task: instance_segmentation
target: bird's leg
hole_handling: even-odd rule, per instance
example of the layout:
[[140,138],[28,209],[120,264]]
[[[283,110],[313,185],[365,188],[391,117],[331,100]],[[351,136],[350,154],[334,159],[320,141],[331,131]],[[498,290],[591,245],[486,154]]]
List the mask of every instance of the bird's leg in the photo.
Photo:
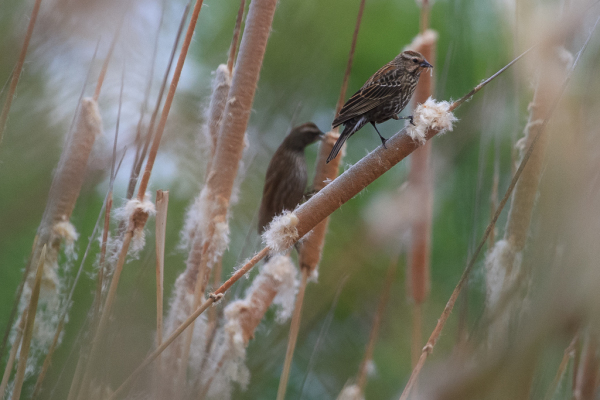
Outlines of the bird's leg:
[[417,126],[414,123],[413,117],[411,114],[410,116],[402,117],[398,117],[394,119],[409,119],[410,124],[414,126]]
[[371,122],[372,126],[374,127],[380,138],[382,142],[382,146],[386,149],[387,149],[386,144],[387,139],[386,139],[381,135],[376,126],[375,122]]

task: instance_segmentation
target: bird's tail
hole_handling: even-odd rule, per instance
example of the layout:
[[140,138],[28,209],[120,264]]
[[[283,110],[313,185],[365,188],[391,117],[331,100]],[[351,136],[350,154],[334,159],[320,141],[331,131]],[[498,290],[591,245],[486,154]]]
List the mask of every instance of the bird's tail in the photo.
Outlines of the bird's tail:
[[326,161],[328,163],[336,157],[341,149],[346,140],[367,123],[366,118],[362,117],[354,123],[350,121],[345,125],[343,131],[334,145],[332,150]]

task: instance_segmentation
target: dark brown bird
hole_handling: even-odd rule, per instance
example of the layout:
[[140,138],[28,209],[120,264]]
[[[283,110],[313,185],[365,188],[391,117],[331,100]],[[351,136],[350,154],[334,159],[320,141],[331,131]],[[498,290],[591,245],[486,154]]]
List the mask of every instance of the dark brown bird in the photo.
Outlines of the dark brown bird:
[[[398,114],[405,108],[413,94],[422,71],[427,68],[432,68],[432,65],[428,63],[420,53],[413,51],[404,51],[376,72],[344,105],[332,123],[333,128],[343,124],[344,129],[334,146],[328,158],[327,163],[336,157],[345,141],[367,123],[371,123],[377,132],[385,149],[386,139],[382,137],[375,125],[391,119],[399,120]],[[405,117],[411,119],[412,124],[412,117]]]
[[294,128],[285,138],[274,154],[268,166],[259,213],[258,230],[260,235],[264,232],[271,221],[275,216],[280,214],[285,210],[293,211],[298,204],[302,202],[306,188],[308,176],[304,151],[307,146],[323,138],[325,135],[312,121]]

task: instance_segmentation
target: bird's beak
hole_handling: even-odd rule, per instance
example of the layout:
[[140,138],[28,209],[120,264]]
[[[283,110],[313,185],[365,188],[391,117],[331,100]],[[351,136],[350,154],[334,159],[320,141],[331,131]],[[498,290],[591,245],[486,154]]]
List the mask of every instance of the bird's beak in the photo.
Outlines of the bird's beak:
[[422,61],[424,62],[421,62],[420,66],[424,68],[433,68],[433,66],[425,60]]
[[320,132],[320,134],[318,136],[318,140],[324,140],[326,137],[326,133],[322,132]]

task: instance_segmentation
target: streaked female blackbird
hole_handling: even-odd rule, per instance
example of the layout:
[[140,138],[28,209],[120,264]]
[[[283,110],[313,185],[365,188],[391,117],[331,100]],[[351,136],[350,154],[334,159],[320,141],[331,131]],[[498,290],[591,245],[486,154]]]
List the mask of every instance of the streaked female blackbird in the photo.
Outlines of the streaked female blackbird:
[[325,137],[325,135],[312,121],[294,128],[285,138],[274,154],[268,166],[259,213],[258,230],[260,235],[264,232],[271,221],[275,216],[280,214],[285,210],[293,211],[296,206],[301,203],[306,189],[308,175],[304,151],[305,147]]
[[[419,52],[412,51],[404,51],[391,61],[380,69],[364,84],[362,88],[349,99],[341,109],[332,124],[333,128],[343,124],[344,129],[334,146],[327,160],[329,162],[336,157],[345,141],[367,123],[371,123],[377,132],[385,149],[386,139],[382,137],[377,129],[376,124],[385,122],[390,119],[399,119],[398,114],[405,108],[413,94],[421,73],[424,69],[432,67]],[[410,118],[412,123],[412,117],[405,117]]]

